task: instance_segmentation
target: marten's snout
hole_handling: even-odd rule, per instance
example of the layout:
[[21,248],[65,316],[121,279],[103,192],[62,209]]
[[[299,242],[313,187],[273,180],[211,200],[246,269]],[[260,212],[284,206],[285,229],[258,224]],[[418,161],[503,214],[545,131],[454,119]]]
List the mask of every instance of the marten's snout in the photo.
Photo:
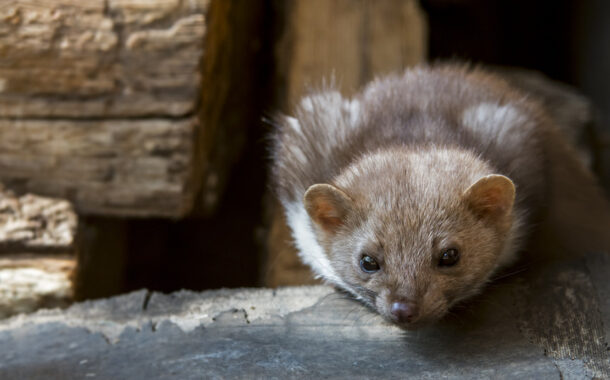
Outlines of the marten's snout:
[[411,302],[392,302],[390,312],[393,318],[399,323],[405,324],[414,322],[417,318],[419,312],[418,307],[415,303]]

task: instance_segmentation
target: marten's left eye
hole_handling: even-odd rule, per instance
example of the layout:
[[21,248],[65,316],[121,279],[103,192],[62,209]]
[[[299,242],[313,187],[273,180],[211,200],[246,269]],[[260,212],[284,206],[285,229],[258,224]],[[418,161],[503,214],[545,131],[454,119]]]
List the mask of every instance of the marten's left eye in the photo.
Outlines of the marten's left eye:
[[372,273],[377,272],[380,268],[380,267],[376,260],[370,256],[366,255],[363,255],[360,260],[360,267],[363,272],[368,273]]
[[456,249],[451,248],[444,251],[441,254],[438,265],[442,267],[447,267],[455,265],[459,260],[460,254],[459,256],[459,251]]

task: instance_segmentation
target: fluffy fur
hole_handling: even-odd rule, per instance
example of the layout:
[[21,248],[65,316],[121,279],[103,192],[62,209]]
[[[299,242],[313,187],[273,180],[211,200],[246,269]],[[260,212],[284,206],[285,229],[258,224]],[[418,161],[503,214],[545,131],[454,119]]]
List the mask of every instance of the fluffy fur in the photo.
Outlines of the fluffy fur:
[[[568,146],[544,108],[527,94],[520,92],[498,77],[479,69],[451,65],[417,68],[372,82],[351,100],[330,89],[305,97],[296,108],[294,117],[282,116],[278,118],[279,127],[275,135],[273,173],[274,183],[301,258],[321,278],[349,292],[388,318],[410,329],[442,317],[452,305],[479,292],[494,273],[514,261],[524,239],[545,215],[551,195],[553,165],[564,165],[566,159],[579,172],[590,192],[598,194],[594,182],[573,156]],[[417,306],[417,316],[407,322],[397,320],[390,307],[394,302],[407,302]],[[448,248],[460,249],[460,261],[450,268],[438,267],[439,255]],[[358,265],[363,255],[373,256],[382,268],[374,274],[364,273]],[[309,192],[317,184],[328,184]]]

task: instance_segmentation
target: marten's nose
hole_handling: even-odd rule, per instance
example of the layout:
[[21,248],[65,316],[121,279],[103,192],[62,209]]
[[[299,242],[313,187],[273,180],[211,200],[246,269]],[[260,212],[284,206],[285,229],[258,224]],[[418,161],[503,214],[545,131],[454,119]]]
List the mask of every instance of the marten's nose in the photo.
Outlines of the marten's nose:
[[391,306],[391,313],[396,319],[399,323],[411,323],[417,318],[418,314],[418,308],[416,304],[411,302],[393,302]]

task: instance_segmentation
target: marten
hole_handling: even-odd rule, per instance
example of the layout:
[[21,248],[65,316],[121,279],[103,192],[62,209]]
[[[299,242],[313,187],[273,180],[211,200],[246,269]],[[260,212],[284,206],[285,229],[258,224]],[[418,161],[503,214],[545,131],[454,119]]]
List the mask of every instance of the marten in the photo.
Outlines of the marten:
[[479,67],[451,64],[437,64],[408,69],[403,73],[376,79],[350,100],[331,87],[305,96],[294,110],[294,117],[279,115],[274,136],[272,178],[301,259],[322,279],[347,292],[402,328],[411,329],[433,322],[443,317],[452,306],[479,293],[497,272],[513,264],[542,224],[552,225],[554,235],[571,235],[566,244],[553,246],[561,250],[608,249],[605,231],[610,232],[608,206],[593,176],[579,159],[574,148],[560,129],[552,110],[533,94],[518,88],[502,77]]

